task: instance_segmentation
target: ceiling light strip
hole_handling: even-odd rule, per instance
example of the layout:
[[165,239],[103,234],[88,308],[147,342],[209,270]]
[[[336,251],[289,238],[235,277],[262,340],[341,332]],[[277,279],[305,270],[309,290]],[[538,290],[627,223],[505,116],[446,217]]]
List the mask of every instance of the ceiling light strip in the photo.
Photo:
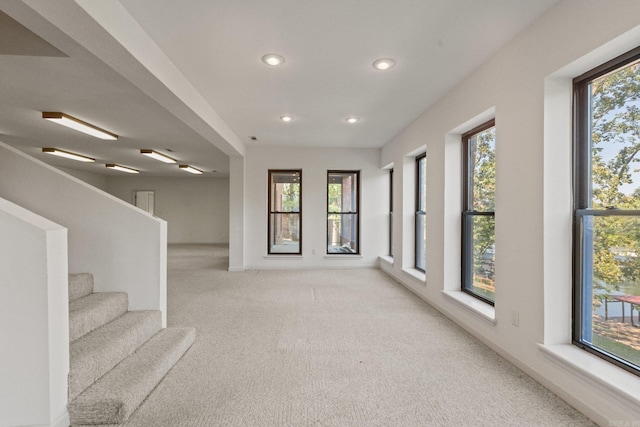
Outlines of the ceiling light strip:
[[140,153],[151,158],[158,160],[165,163],[175,163],[178,162],[174,159],[170,157],[156,151],[149,149],[142,149],[141,148]]
[[180,169],[193,174],[203,174],[203,171],[188,165],[179,165],[179,167]]
[[54,148],[44,147],[41,152],[45,153],[65,158],[83,162],[95,162],[95,159],[86,156],[71,152]]
[[138,174],[139,172],[138,170],[131,168],[115,164],[106,164],[106,167],[110,169],[133,174]]
[[42,118],[59,124],[84,133],[105,140],[118,140],[118,135],[105,130],[76,118],[60,112],[42,112]]

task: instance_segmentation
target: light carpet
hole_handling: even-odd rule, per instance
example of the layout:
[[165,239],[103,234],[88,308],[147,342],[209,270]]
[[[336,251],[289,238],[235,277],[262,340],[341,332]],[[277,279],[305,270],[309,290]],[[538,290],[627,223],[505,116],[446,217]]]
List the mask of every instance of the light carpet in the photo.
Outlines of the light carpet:
[[185,326],[197,328],[197,340],[127,423],[126,427],[151,426],[448,426],[584,426],[593,424],[577,411],[377,269],[336,269],[227,272],[228,249],[217,245],[171,245],[168,252],[168,324],[173,327]]

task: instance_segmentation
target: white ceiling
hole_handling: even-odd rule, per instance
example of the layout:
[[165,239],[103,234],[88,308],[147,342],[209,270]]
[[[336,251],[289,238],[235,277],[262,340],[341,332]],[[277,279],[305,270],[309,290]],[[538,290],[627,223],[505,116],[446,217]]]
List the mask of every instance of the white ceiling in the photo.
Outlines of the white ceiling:
[[[242,155],[246,146],[261,145],[370,148],[383,146],[437,100],[559,0],[199,0],[0,0],[0,51],[0,140],[54,165],[109,175],[120,174],[104,168],[104,163],[117,163],[140,169],[143,175],[185,176],[175,165],[167,165],[140,155],[138,150],[151,147],[208,172],[206,176],[228,176],[228,155]],[[121,135],[117,142],[103,142],[42,120],[41,111],[62,111]],[[98,164],[83,164],[42,154],[41,147],[58,147],[97,158]],[[262,55],[277,52],[287,60],[281,67],[269,67],[261,62]],[[373,69],[372,62],[385,56],[395,59],[396,66],[384,72]],[[357,124],[347,124],[345,118],[352,115],[361,118]],[[278,119],[285,113],[295,117],[289,124]]]

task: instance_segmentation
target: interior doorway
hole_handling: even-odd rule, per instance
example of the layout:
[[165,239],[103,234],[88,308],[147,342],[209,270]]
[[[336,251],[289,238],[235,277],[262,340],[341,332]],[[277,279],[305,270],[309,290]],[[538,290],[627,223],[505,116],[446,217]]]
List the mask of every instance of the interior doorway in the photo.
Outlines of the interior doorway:
[[154,216],[155,198],[155,194],[154,190],[133,190],[133,204],[139,208],[144,210]]

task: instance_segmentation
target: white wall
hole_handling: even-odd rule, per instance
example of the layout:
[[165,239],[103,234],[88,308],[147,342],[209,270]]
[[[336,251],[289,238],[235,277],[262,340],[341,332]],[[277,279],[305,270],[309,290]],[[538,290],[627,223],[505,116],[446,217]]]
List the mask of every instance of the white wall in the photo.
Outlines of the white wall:
[[245,158],[238,156],[230,156],[229,196],[229,265],[228,267],[229,271],[241,271],[245,269],[245,243],[244,239],[245,233],[245,187]]
[[[393,164],[395,169],[394,256],[393,264],[382,263],[384,269],[441,311],[529,373],[597,422],[603,424],[637,422],[640,418],[640,379],[570,345],[571,311],[571,180],[571,78],[640,44],[640,2],[633,0],[588,1],[568,0],[560,3],[429,109],[382,149],[381,165]],[[492,117],[496,119],[496,309],[470,301],[460,293],[460,134]],[[412,234],[405,232],[410,225],[411,204],[404,203],[412,194],[403,194],[403,180],[411,179],[413,163],[407,160],[427,142],[427,265],[426,282],[413,279],[404,268],[413,264],[409,256]],[[511,323],[512,315],[519,315],[519,327]]]
[[163,177],[124,176],[122,177],[109,177],[107,183],[107,192],[129,203],[133,203],[133,190],[155,190],[155,216],[167,221],[168,229],[168,243],[190,243],[194,244],[215,243],[229,243],[229,178],[214,178],[195,176],[187,176],[183,178]]
[[[245,199],[244,247],[246,268],[362,267],[376,265],[378,255],[387,252],[387,234],[379,232],[388,229],[388,173],[380,169],[380,149],[321,149],[282,147],[253,147],[247,149],[245,161]],[[302,256],[267,256],[267,235],[268,169],[302,169]],[[360,193],[360,256],[344,255],[326,256],[326,200],[327,170],[359,170],[361,182]]]
[[123,291],[129,294],[129,309],[160,309],[163,314],[163,324],[166,325],[166,222],[150,215],[126,203],[67,174],[0,142],[0,196],[35,213],[68,228],[68,268],[70,273],[87,272],[94,273],[96,291]]
[[58,169],[83,181],[91,185],[104,191],[107,191],[108,181],[109,177],[106,175],[102,175],[94,173],[76,170],[67,168],[57,167]]
[[67,378],[69,366],[68,286],[67,263],[67,230],[63,227],[34,214],[4,199],[0,199],[0,290],[0,341],[2,345],[0,356],[0,426],[35,425],[61,426],[69,424],[67,406]]

